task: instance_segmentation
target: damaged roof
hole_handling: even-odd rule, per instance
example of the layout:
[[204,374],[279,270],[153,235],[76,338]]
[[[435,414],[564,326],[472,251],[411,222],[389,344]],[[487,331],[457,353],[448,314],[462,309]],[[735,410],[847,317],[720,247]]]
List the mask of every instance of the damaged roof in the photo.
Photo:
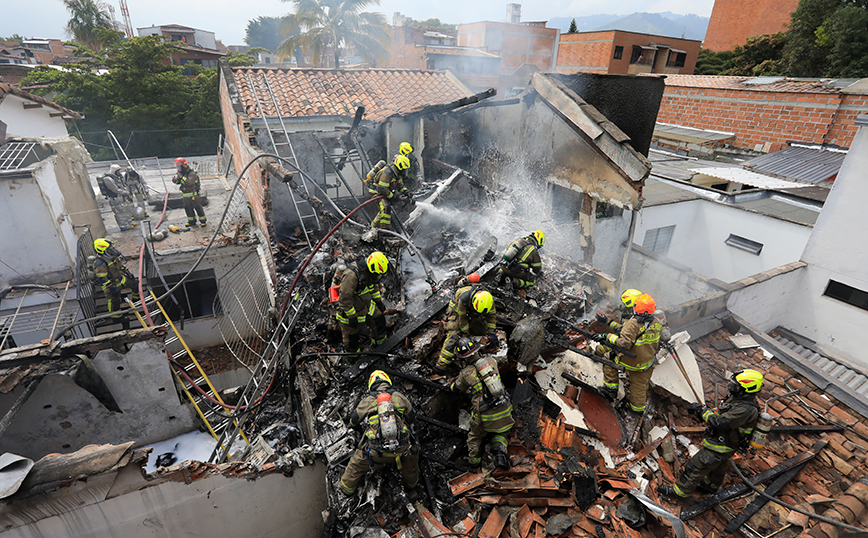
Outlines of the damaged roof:
[[[259,118],[260,114],[250,82],[265,86],[266,79],[277,100],[277,111],[271,99],[262,99],[262,106],[266,116],[301,117],[324,116],[342,116],[353,117],[358,106],[365,106],[367,119],[380,123],[393,115],[411,113],[430,106],[447,104],[474,94],[450,72],[395,69],[293,69],[233,68],[232,72],[247,115],[252,118]],[[267,91],[256,86],[256,93]]]
[[77,112],[70,110],[42,97],[32,94],[21,89],[6,83],[0,82],[0,103],[9,95],[13,95],[22,99],[28,100],[56,110],[61,113],[64,119],[82,119],[85,117]]

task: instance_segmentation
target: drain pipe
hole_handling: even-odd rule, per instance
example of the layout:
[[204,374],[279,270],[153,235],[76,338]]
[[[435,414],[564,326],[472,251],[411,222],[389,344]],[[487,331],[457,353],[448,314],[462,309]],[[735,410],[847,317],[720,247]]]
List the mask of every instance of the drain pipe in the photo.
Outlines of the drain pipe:
[[633,239],[635,232],[638,210],[634,209],[631,210],[631,222],[628,235],[625,253],[624,256],[616,285],[616,291],[621,289],[624,276],[625,276],[629,256],[632,250]]

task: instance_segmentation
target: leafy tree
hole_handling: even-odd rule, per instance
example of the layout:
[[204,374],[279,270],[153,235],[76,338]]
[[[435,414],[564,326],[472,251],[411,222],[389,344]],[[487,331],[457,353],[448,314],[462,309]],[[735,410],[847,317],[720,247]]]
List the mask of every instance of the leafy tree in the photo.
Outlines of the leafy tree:
[[116,24],[109,12],[106,5],[98,0],[61,0],[71,16],[66,26],[66,30],[69,35],[73,36],[76,41],[91,50],[97,51],[103,47],[97,30],[99,27],[113,29]]
[[404,23],[405,26],[435,28],[453,30],[456,28],[456,24],[442,23],[439,18],[430,18],[425,20],[419,21],[411,18],[407,18]]
[[246,44],[252,47],[261,47],[271,52],[275,52],[284,38],[281,28],[282,17],[275,17],[261,16],[248,22],[244,40]]
[[824,23],[838,8],[841,4],[841,0],[800,0],[798,7],[792,14],[790,26],[787,32],[787,42],[784,52],[784,62],[787,74],[791,76],[804,77],[818,76],[825,71],[825,63],[831,49],[831,43],[821,44],[817,42],[817,31]]
[[[84,114],[86,118],[77,124],[79,131],[97,134],[84,140],[96,146],[89,147],[96,158],[105,158],[114,154],[99,146],[108,146],[104,138],[106,129],[111,129],[115,134],[128,133],[131,138],[140,137],[141,143],[130,145],[129,152],[133,157],[168,156],[202,151],[214,143],[210,138],[204,147],[201,139],[203,132],[189,130],[200,128],[220,128],[221,122],[217,93],[217,70],[198,67],[198,74],[193,80],[181,74],[184,68],[169,64],[169,56],[176,48],[157,35],[122,40],[106,49],[100,58],[90,58],[68,65],[68,72],[38,66],[22,81],[22,85],[45,84],[44,88],[35,91],[42,95],[50,94],[55,102]],[[214,134],[204,130],[206,136]],[[103,75],[97,70],[107,70]]]
[[735,46],[730,61],[730,68],[723,73],[727,75],[758,76],[769,75],[785,75],[785,67],[782,60],[786,38],[783,32],[771,35],[762,35],[749,38],[744,46]]
[[[310,54],[313,64],[319,64],[324,60],[324,56],[330,52],[334,55],[334,67],[339,68],[340,48],[353,47],[360,56],[372,61],[386,58],[390,38],[387,28],[385,17],[382,13],[362,12],[361,10],[371,5],[379,5],[379,0],[283,0],[293,4],[294,12],[284,16],[283,28],[285,35],[291,35],[281,43],[277,50],[278,57],[283,58],[292,55],[295,48],[300,46],[304,53]],[[295,35],[290,33],[297,29],[301,32]]]
[[8,42],[16,41],[20,43],[21,42],[25,40],[26,39],[22,36],[16,33],[15,33],[10,36],[11,37],[4,38],[0,38],[0,41],[10,41]]
[[836,11],[817,31],[817,40],[821,46],[830,46],[826,75],[832,77],[846,77],[861,78],[868,77],[868,10],[866,6],[850,5]]
[[575,18],[573,18],[569,26],[568,31],[567,33],[572,34],[577,33],[578,29],[577,24]]
[[694,73],[698,75],[722,75],[731,65],[731,59],[733,55],[733,51],[727,51],[715,52],[708,49],[700,49]]
[[230,51],[226,56],[229,65],[233,67],[251,66],[258,63],[258,54],[261,52],[272,53],[269,50],[262,47],[253,47],[246,52],[238,53]]

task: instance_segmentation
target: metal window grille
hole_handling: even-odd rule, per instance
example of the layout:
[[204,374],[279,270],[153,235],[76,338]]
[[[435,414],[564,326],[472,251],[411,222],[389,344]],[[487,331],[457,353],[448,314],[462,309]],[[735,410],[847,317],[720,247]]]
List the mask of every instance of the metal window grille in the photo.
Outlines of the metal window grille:
[[674,233],[675,225],[646,230],[646,231],[642,246],[656,253],[663,255],[667,254],[671,241],[671,239]]
[[755,255],[760,255],[764,245],[762,244],[731,233],[725,241],[725,244],[744,251],[749,252]]

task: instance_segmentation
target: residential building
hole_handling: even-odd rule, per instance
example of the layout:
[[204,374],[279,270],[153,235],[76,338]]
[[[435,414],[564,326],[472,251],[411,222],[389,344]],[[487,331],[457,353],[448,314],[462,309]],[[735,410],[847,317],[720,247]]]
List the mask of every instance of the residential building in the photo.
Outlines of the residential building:
[[[208,68],[217,66],[217,61],[229,50],[216,40],[214,32],[173,24],[167,25],[138,28],[138,36],[154,35],[163,36],[166,41],[174,43],[179,50],[171,55],[170,61],[172,65],[178,65],[182,66],[191,63]],[[183,73],[189,77],[193,74],[191,70],[187,70]]]
[[559,31],[554,28],[547,28],[545,21],[527,21],[516,24],[501,22],[484,21],[458,25],[458,45],[463,47],[480,48],[501,58],[500,71],[502,75],[510,75],[526,64],[536,66],[540,71],[547,72],[554,70]]
[[748,38],[766,34],[773,34],[787,30],[791,20],[791,13],[798,7],[798,0],[715,0],[706,35],[703,44],[704,48],[717,52],[732,50],[735,46],[746,44]]
[[671,74],[665,77],[666,88],[658,116],[658,122],[702,130],[729,133],[727,143],[733,146],[760,152],[768,152],[780,149],[790,142],[819,145],[830,145],[846,148],[850,146],[857,129],[855,122],[856,116],[868,112],[868,79],[857,80],[791,79],[780,77],[758,77]]
[[[34,95],[6,83],[0,83],[0,123],[5,129],[6,138],[41,138],[64,137],[68,135],[65,119],[83,119],[80,114],[65,108],[42,97]],[[4,138],[0,137],[0,143]]]
[[64,45],[62,41],[58,39],[52,39],[35,38],[19,41],[0,41],[0,51],[6,55],[19,57],[24,59],[26,63],[33,64],[57,64],[59,59],[70,58],[73,47]]
[[682,39],[616,30],[606,31],[582,32],[571,34],[561,34],[558,41],[555,71],[567,73],[578,71],[617,74],[660,73],[667,74],[693,74],[701,43],[697,40]]

